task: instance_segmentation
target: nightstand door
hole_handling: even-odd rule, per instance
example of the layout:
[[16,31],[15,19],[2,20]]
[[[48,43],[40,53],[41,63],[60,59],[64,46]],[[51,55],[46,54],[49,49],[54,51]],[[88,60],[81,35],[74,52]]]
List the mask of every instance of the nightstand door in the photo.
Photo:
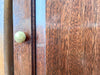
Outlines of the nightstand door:
[[37,40],[36,44],[37,58],[37,75],[99,75],[100,73],[100,60],[99,62],[100,56],[100,14],[100,0],[36,0],[36,34]]

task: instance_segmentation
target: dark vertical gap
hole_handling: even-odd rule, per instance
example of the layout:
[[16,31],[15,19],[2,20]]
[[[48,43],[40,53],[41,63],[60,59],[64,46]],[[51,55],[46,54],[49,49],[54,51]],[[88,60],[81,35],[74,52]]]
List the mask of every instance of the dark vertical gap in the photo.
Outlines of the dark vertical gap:
[[32,75],[37,75],[36,72],[37,68],[36,70],[36,0],[31,0],[31,46],[32,50],[31,48],[32,52]]
[[[14,75],[14,45],[13,47],[14,43],[13,45],[13,40],[12,41],[12,61],[13,59],[12,64],[12,75]],[[13,39],[13,0],[11,0],[11,12],[12,16],[11,14],[12,18],[12,20],[11,18],[12,22],[12,39]],[[10,73],[10,75],[11,75],[11,74]]]

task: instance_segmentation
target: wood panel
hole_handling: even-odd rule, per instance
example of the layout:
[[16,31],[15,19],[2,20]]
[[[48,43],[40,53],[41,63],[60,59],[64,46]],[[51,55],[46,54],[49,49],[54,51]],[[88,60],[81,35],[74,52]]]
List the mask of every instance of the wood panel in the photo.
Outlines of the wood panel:
[[95,7],[96,3],[95,0],[86,0],[88,1],[84,1],[84,19],[83,24],[84,22],[83,28],[84,26],[83,31],[83,35],[84,41],[83,39],[84,51],[84,64],[85,62],[84,67],[84,75],[90,75],[88,74],[93,75],[99,75],[97,74],[92,73],[94,72],[94,67],[95,61],[94,63],[95,59],[94,61],[95,57],[94,55],[95,53],[95,41],[96,43],[95,38],[95,34],[96,28],[95,30],[96,24],[97,16],[96,18],[97,13],[95,12],[98,12],[94,9],[96,9],[96,5]]
[[75,1],[72,0],[71,3],[71,9],[70,20],[69,31],[69,35],[68,33],[69,37],[69,46],[68,53],[69,51],[68,56],[68,63],[69,69],[68,67],[69,71],[68,74],[71,75],[83,75],[84,73],[84,64],[83,66],[84,62],[84,52],[83,45],[84,47],[83,42],[82,33],[83,23],[84,25],[83,20],[83,13],[82,2],[83,4],[82,0],[81,1],[79,0],[73,0]]
[[32,50],[31,52],[32,48],[32,44],[31,33],[31,0],[13,0],[13,27],[14,35],[17,31],[21,31],[25,32],[26,36],[26,38],[25,42],[18,44],[20,43],[16,43],[14,40],[14,75],[32,75]]
[[12,7],[12,0],[5,0],[4,11],[4,63],[5,67],[4,65],[5,72],[4,70],[5,74],[6,75],[14,75],[14,71],[13,58],[13,20]]
[[12,1],[10,0],[4,0],[6,1],[2,0],[0,2],[0,75],[13,75],[13,39],[12,41],[13,37],[12,34],[13,34],[13,30],[12,25],[13,27],[12,20]]
[[45,30],[46,28],[46,33],[44,36],[46,35],[46,74],[49,75],[99,75],[100,71],[100,65],[99,67],[100,61],[99,62],[100,57],[100,51],[99,53],[100,47],[99,39],[100,41],[100,21],[99,23],[100,17],[99,19],[100,13],[100,5],[99,7],[100,0],[79,0],[47,0],[46,3],[46,25]]
[[46,32],[45,25],[45,6],[46,8],[45,3],[46,0],[36,0],[36,64],[37,70],[36,68],[37,72],[36,70],[37,74],[38,75],[46,75],[46,41],[45,30]]
[[96,20],[94,28],[95,28],[95,44],[94,48],[95,52],[94,57],[95,55],[94,61],[95,59],[94,64],[94,70],[93,74],[95,75],[99,75],[100,73],[100,0],[93,1],[95,2],[96,18]]
[[49,75],[68,75],[69,69],[68,70],[69,65],[68,67],[69,60],[68,62],[69,46],[69,41],[71,40],[68,40],[72,37],[69,38],[69,30],[70,30],[69,28],[71,16],[71,9],[72,1],[70,0],[61,0],[63,1],[57,0],[58,1],[54,0],[47,0],[47,4],[46,9],[47,10],[46,15],[46,65],[47,63],[46,74]]

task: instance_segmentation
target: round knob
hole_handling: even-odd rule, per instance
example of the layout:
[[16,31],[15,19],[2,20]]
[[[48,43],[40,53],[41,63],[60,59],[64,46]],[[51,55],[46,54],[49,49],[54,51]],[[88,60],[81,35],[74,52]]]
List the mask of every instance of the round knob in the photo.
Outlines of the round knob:
[[26,37],[25,33],[21,31],[19,31],[15,33],[14,38],[17,43],[21,43],[25,41]]

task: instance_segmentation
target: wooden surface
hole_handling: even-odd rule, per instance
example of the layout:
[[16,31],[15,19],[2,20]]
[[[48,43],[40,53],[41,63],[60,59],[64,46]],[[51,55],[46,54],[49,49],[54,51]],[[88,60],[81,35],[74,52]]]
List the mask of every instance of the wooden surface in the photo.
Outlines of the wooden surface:
[[14,40],[14,75],[32,75],[32,50],[31,52],[32,48],[31,43],[32,42],[31,35],[31,0],[13,0],[13,27],[14,35],[17,31],[21,31],[25,32],[25,33],[27,37],[25,42],[18,44],[20,43],[16,43]]
[[[46,3],[42,1],[43,0],[35,0],[38,2],[36,3],[41,3],[40,8],[36,7],[36,14],[34,14],[34,6],[35,2],[31,3],[31,0],[14,0],[13,3],[13,12],[14,34],[18,31],[24,31],[27,36],[27,40],[23,43],[19,44],[14,41],[14,69],[15,75],[30,75],[34,74],[41,75],[99,75],[100,73],[100,65],[99,67],[100,61],[100,42],[99,44],[100,38],[100,0],[46,0]],[[35,20],[36,18],[36,30],[35,27]],[[46,8],[42,5],[44,5],[46,4]],[[33,5],[32,10],[31,9],[31,5]],[[46,22],[44,21],[45,19],[44,17],[46,17]],[[45,3],[45,4],[42,4],[42,2]],[[45,15],[44,11],[45,12],[47,13]],[[35,48],[36,49],[36,53],[35,50]],[[37,54],[36,56],[35,53]],[[36,74],[35,72],[36,69]]]
[[13,35],[13,30],[12,25],[13,27],[12,20],[12,1],[10,0],[4,0],[6,1],[2,0],[0,2],[0,75],[13,75],[13,39],[12,41],[13,38],[12,33]]
[[36,0],[36,69],[37,75],[46,75],[46,42],[45,29],[46,31],[45,26],[45,0]]
[[[100,0],[46,0],[46,22],[46,26],[41,25],[43,24],[37,25],[37,66],[37,75],[99,75],[100,73],[100,50],[100,42],[99,44],[100,38]],[[45,54],[46,56],[46,61],[45,58]],[[45,72],[43,71],[44,69],[45,71]],[[38,8],[37,10],[39,10]],[[46,71],[45,69],[46,67]]]
[[5,0],[4,11],[4,66],[5,64],[4,68],[5,72],[4,70],[5,74],[6,75],[14,75],[14,71],[13,58],[13,20],[12,7],[12,0]]

